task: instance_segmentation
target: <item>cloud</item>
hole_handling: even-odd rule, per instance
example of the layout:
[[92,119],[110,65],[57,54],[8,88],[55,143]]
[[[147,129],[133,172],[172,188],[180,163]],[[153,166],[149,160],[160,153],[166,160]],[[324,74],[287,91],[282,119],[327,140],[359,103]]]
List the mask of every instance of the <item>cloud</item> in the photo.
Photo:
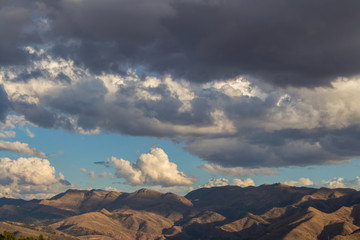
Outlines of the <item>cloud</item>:
[[0,132],[0,137],[3,138],[9,138],[14,137],[16,136],[16,132],[14,131],[3,131],[5,132]]
[[[109,172],[103,172],[97,175],[95,173],[93,170],[90,170],[88,174],[88,175],[91,179],[96,180],[98,178],[105,178],[109,176],[112,180],[113,178],[113,174]],[[80,172],[81,171],[85,173],[88,171],[84,168],[80,168]]]
[[[3,85],[1,83],[0,85],[0,121],[3,122],[6,120],[6,117],[8,113],[10,110],[10,100],[9,102],[7,93],[4,89]],[[1,52],[1,46],[0,48],[0,54]]]
[[110,187],[105,187],[104,189],[105,191],[109,191],[122,192],[122,191],[114,187],[112,187],[108,186]]
[[112,180],[113,178],[113,174],[109,172],[103,172],[97,175],[99,176],[97,177],[101,178],[105,178],[109,176]]
[[[10,68],[3,69],[4,75],[10,76],[3,84],[16,114],[24,116],[10,115],[2,126],[10,128],[15,124],[34,125],[50,128],[61,128],[83,134],[97,134],[101,132],[110,132],[138,136],[152,136],[184,142],[186,150],[213,164],[225,167],[264,168],[284,166],[299,166],[340,163],[360,156],[357,146],[359,129],[360,109],[355,100],[359,98],[357,92],[360,87],[360,78],[347,79],[343,78],[332,82],[332,86],[303,89],[292,87],[281,89],[263,85],[257,81],[241,76],[201,85],[196,85],[182,81],[178,84],[172,76],[161,77],[147,76],[129,69],[123,75],[103,73],[99,75],[90,74],[86,69],[75,66],[71,60],[53,58],[44,52],[40,60],[35,60],[24,69]],[[26,81],[13,81],[24,72],[31,71],[41,68],[45,77],[30,78]],[[55,80],[62,71],[72,80],[68,82]],[[160,98],[142,98],[139,89]]]
[[[44,60],[35,60],[26,69],[8,68],[4,69],[4,74],[12,77],[5,81],[4,86],[16,113],[24,116],[9,115],[3,127],[12,128],[14,124],[33,125],[54,128],[60,127],[83,134],[97,134],[101,132],[110,132],[138,136],[152,136],[184,142],[186,150],[211,163],[226,167],[263,168],[285,166],[299,166],[340,163],[360,156],[357,146],[359,129],[360,109],[355,103],[358,98],[357,90],[360,86],[360,78],[340,79],[332,82],[332,86],[303,89],[291,87],[283,89],[266,86],[243,76],[202,85],[180,82],[176,87],[172,86],[177,80],[168,77],[145,76],[130,69],[123,75],[109,74],[93,75],[86,70],[75,66],[71,60],[55,59],[43,53]],[[24,82],[13,81],[18,75],[38,68],[46,73],[47,78],[31,78]],[[161,98],[157,99],[139,97],[138,88]],[[72,80],[68,82],[57,81],[56,76],[63,71]],[[179,89],[177,94],[174,89]]]
[[109,162],[105,161],[96,161],[98,162],[94,162],[94,164],[101,165],[102,165],[107,168],[110,168],[111,166]]
[[250,178],[248,178],[244,180],[238,179],[233,179],[232,184],[238,186],[242,187],[255,186],[255,185],[254,181]]
[[89,177],[94,180],[98,179],[97,178],[94,171],[92,170],[90,170],[89,173]]
[[324,187],[333,188],[353,188],[357,190],[359,190],[360,188],[360,177],[358,176],[354,179],[350,180],[340,177],[336,177],[329,180],[324,180],[320,182],[320,185]]
[[309,186],[314,185],[314,182],[312,181],[308,178],[300,178],[297,180],[292,180],[286,181],[283,183],[291,186],[301,187],[304,186]]
[[[178,78],[186,79],[195,82],[202,82],[232,77],[241,74],[256,76],[265,81],[279,85],[310,86],[327,85],[330,80],[339,76],[352,76],[360,73],[356,64],[360,50],[357,44],[359,32],[355,23],[359,21],[357,10],[360,4],[355,1],[345,2],[307,1],[293,2],[277,0],[271,2],[238,0],[222,1],[186,1],[176,2],[157,0],[150,2],[144,0],[135,2],[128,0],[100,2],[94,0],[86,1],[62,1],[54,3],[43,2],[38,12],[49,19],[50,27],[43,40],[57,45],[54,54],[74,59],[77,65],[82,65],[94,72],[102,72],[119,71],[117,67],[122,65],[141,66],[147,71],[165,75],[171,73]],[[11,40],[20,38],[21,23],[26,22],[26,18],[16,25]],[[95,21],[92,17],[95,11],[101,20]],[[6,18],[4,22],[13,22]],[[15,51],[12,44],[10,50]]]
[[0,158],[1,169],[0,170],[0,195],[5,197],[28,198],[26,199],[37,197],[54,195],[63,191],[68,187],[70,183],[66,181],[63,174],[59,172],[59,177],[55,177],[55,168],[51,166],[49,160],[35,157],[25,158],[22,157],[15,160],[7,158]]
[[28,128],[26,128],[26,132],[28,136],[28,137],[33,138],[35,137],[35,134],[31,132]]
[[331,179],[327,180],[323,180],[319,182],[314,182],[308,178],[301,178],[297,180],[292,180],[286,181],[283,183],[292,186],[300,187],[305,186],[321,187],[332,188],[352,188],[358,190],[360,189],[360,177],[358,176],[357,176],[353,179],[348,179],[341,177],[335,177]]
[[202,187],[208,188],[212,187],[225,186],[229,185],[228,182],[229,182],[228,179],[224,178],[212,178],[210,179],[209,179],[208,183],[207,183]]
[[[23,2],[23,4],[20,4],[11,8],[8,1],[2,1],[0,4],[0,22],[4,23],[7,22],[11,22],[13,27],[9,28],[6,24],[0,24],[0,30],[3,36],[0,41],[0,65],[9,65],[14,64],[25,63],[28,58],[27,53],[18,48],[19,44],[32,42],[34,43],[37,41],[32,41],[29,39],[39,39],[34,36],[33,32],[28,31],[27,35],[25,30],[27,25],[32,25],[32,20],[33,12],[31,8],[31,4]],[[25,38],[22,41],[21,38]]]
[[[214,187],[225,186],[229,185],[229,180],[225,178],[211,178],[206,184],[201,187],[203,187],[207,188]],[[232,180],[231,184],[237,186],[242,187],[255,186],[255,185],[254,181],[250,178],[244,179],[246,180],[236,179],[236,178]]]
[[205,165],[198,166],[198,168],[203,169],[212,173],[216,174],[220,174],[224,176],[239,176],[241,177],[255,175],[277,175],[278,171],[274,169],[268,168],[258,168],[250,169],[239,167],[234,167],[230,168],[222,167],[221,165],[213,164],[203,164]]
[[206,89],[213,89],[226,95],[233,98],[234,97],[258,97],[262,99],[266,98],[267,94],[257,87],[255,86],[248,80],[245,77],[239,76],[238,77],[221,81],[216,81],[205,84],[202,86]]
[[22,143],[18,141],[14,142],[11,142],[0,140],[0,150],[5,151],[9,151],[18,153],[26,155],[43,157],[47,157],[47,155],[46,154],[39,151],[35,148],[30,148],[28,144],[26,143]]
[[[292,131],[288,133],[285,131],[272,133],[262,132],[257,135],[256,130],[252,133],[249,133],[249,138],[242,136],[238,138],[229,137],[227,138],[204,138],[193,141],[188,144],[185,149],[210,162],[227,166],[243,166],[248,168],[259,167],[301,166],[320,164],[338,164],[348,162],[355,156],[349,152],[349,155],[335,152],[338,147],[334,141],[334,149],[325,148],[325,143],[327,137],[331,138],[340,138],[340,136],[332,135],[331,132],[323,133],[325,135],[321,137],[320,129],[318,133],[316,130],[308,132],[304,131]],[[352,149],[351,144],[348,147]]]
[[16,182],[20,184],[27,184],[40,185],[49,183],[49,184],[57,182],[55,175],[55,168],[51,166],[49,161],[45,159],[42,159],[34,157],[32,158],[20,158],[16,160],[12,160],[8,158],[1,158],[0,161],[2,166],[1,170],[1,182],[10,182],[8,183]]
[[[86,135],[107,132],[136,136],[146,136],[164,138],[183,143],[186,150],[208,162],[225,168],[264,169],[273,167],[317,165],[342,163],[360,157],[358,145],[360,141],[359,70],[357,64],[360,51],[357,39],[360,33],[355,23],[359,21],[358,2],[314,1],[291,2],[279,0],[269,3],[260,0],[250,1],[186,1],[176,2],[160,0],[150,1],[110,0],[105,3],[93,0],[85,1],[72,1],[60,0],[53,3],[25,1],[15,7],[5,2],[0,2],[0,22],[12,22],[13,26],[0,25],[4,37],[0,41],[0,129],[13,128],[16,124],[68,130]],[[95,21],[92,17],[95,11],[100,18]],[[223,174],[236,174],[222,168]]]
[[0,129],[13,129],[18,126],[22,126],[26,125],[30,126],[34,126],[35,125],[28,121],[27,121],[23,115],[9,115],[5,118],[7,119],[3,122],[0,121]]
[[194,183],[195,179],[187,176],[182,172],[177,169],[177,165],[174,163],[169,161],[167,154],[160,148],[152,148],[149,153],[145,154],[141,154],[136,163],[131,164],[129,161],[119,158],[111,157],[108,161],[115,165],[117,169],[115,174],[118,178],[122,178],[126,180],[126,184],[135,185],[145,185],[149,186],[156,185],[160,185],[166,187],[172,186],[191,185]]

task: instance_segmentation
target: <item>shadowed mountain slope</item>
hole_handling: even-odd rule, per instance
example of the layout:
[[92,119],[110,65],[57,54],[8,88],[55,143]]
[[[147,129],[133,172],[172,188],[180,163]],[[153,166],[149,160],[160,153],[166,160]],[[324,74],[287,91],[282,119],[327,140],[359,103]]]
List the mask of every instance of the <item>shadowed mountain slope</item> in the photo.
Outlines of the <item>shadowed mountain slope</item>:
[[198,189],[187,194],[185,197],[192,201],[195,208],[206,210],[215,210],[230,219],[237,219],[244,216],[248,212],[259,214],[263,213],[275,207],[284,207],[289,205],[298,204],[305,202],[309,199],[314,200],[327,200],[329,199],[343,196],[347,194],[357,192],[352,189],[317,189],[302,187],[293,187],[282,184],[274,184],[272,185],[262,185],[258,187],[251,187],[243,188],[235,186],[231,186],[207,188]]

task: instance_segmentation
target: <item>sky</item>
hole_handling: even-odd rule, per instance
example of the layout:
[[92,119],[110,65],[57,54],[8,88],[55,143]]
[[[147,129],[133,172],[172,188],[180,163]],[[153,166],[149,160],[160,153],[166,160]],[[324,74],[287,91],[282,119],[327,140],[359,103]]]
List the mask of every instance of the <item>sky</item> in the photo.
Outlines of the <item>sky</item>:
[[131,192],[141,188],[148,188],[163,192],[171,191],[183,195],[197,188],[230,185],[245,187],[279,182],[294,186],[323,187],[349,187],[360,190],[360,27],[359,1],[311,0],[294,1],[280,0],[180,0],[106,0],[102,1],[92,0],[0,0],[0,197],[25,198],[47,198],[71,188],[78,189],[100,189]]

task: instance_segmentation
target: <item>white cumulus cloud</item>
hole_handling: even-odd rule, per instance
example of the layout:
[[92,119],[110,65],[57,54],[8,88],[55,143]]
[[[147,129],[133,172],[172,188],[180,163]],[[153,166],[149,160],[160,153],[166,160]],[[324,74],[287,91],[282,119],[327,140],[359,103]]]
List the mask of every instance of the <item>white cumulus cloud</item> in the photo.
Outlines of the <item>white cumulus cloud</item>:
[[303,186],[309,186],[314,185],[314,182],[312,181],[308,178],[300,178],[297,180],[293,180],[285,181],[284,184],[292,186],[300,187]]
[[[230,185],[229,182],[230,181],[226,178],[211,178],[206,184],[201,187],[203,187],[207,188],[214,187],[225,186]],[[250,178],[248,178],[244,180],[238,179],[233,179],[231,183],[231,185],[239,186],[242,187],[255,186],[255,185],[254,181]]]
[[244,180],[238,179],[233,179],[232,184],[238,186],[242,187],[255,186],[255,185],[254,181],[250,178],[248,178]]
[[122,191],[114,187],[108,186],[109,187],[105,187],[104,190],[107,191],[111,191],[120,192]]
[[65,190],[71,184],[66,181],[63,174],[59,172],[59,177],[56,177],[56,172],[54,168],[47,159],[45,159],[34,157],[26,158],[22,157],[15,160],[8,158],[0,158],[0,196],[5,197],[26,198],[47,197],[56,194]]
[[0,169],[0,182],[16,182],[22,184],[32,184],[37,185],[57,182],[55,175],[55,168],[51,166],[49,160],[33,157],[31,158],[20,158],[16,160],[12,160],[8,158],[1,158],[0,161],[1,168]]
[[359,189],[360,185],[360,177],[356,177],[356,180],[348,181],[341,177],[336,177],[329,180],[325,180],[321,181],[320,185],[325,187],[332,188],[352,188]]
[[119,159],[112,157],[107,160],[113,164],[117,167],[116,173],[116,177],[125,179],[127,184],[134,185],[145,185],[152,186],[150,185],[172,186],[191,185],[194,183],[195,179],[187,176],[182,172],[177,169],[177,165],[174,163],[169,161],[168,155],[160,148],[152,148],[149,153],[140,155],[136,162],[132,164],[128,161],[121,158]]
[[210,179],[209,179],[208,183],[206,183],[203,187],[207,188],[221,186],[225,186],[229,185],[228,182],[229,182],[228,179],[224,178],[212,178]]

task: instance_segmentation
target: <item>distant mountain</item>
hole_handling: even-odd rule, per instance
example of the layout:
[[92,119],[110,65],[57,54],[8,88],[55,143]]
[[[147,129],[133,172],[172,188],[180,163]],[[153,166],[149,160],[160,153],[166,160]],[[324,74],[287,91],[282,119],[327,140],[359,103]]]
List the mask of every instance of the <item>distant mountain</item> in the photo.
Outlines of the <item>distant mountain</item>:
[[193,203],[195,208],[203,210],[215,210],[229,219],[237,219],[244,216],[249,212],[256,214],[261,214],[275,207],[283,207],[296,204],[298,205],[309,200],[327,200],[329,199],[343,196],[347,194],[357,192],[352,189],[326,189],[324,188],[318,189],[302,187],[293,187],[283,184],[274,184],[272,185],[262,185],[258,187],[252,187],[243,188],[236,186],[231,186],[207,188],[198,189],[187,194],[185,197]]
[[47,237],[55,239],[194,239],[259,239],[263,240],[282,239],[360,239],[360,192],[352,189],[337,189],[297,187],[293,187],[282,184],[274,184],[243,188],[235,186],[229,186],[198,189],[189,193],[184,197],[171,193],[162,193],[147,189],[141,189],[132,193],[97,190],[69,190],[50,199],[28,201],[16,199],[0,198],[0,230],[7,228],[17,234],[36,236],[40,233]]

